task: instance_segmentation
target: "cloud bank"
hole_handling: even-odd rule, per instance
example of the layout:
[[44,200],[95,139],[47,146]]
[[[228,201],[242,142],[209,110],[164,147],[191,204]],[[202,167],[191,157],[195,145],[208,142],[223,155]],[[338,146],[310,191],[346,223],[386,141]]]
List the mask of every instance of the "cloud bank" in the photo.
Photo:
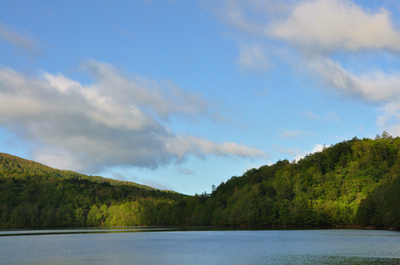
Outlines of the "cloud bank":
[[109,64],[90,60],[81,66],[92,78],[95,82],[86,85],[60,74],[55,75],[44,71],[40,76],[28,76],[6,67],[0,67],[0,125],[22,138],[37,143],[32,152],[33,158],[38,161],[59,168],[69,169],[91,173],[95,173],[107,167],[120,166],[132,166],[152,168],[171,163],[179,163],[190,155],[204,157],[208,155],[227,156],[231,155],[243,157],[262,157],[266,155],[263,151],[240,144],[228,142],[216,143],[208,139],[192,136],[176,135],[166,126],[172,117],[181,117],[189,119],[206,116],[212,119],[214,115],[209,111],[211,104],[201,96],[187,93],[171,82],[165,85],[139,76],[124,75],[122,71]]

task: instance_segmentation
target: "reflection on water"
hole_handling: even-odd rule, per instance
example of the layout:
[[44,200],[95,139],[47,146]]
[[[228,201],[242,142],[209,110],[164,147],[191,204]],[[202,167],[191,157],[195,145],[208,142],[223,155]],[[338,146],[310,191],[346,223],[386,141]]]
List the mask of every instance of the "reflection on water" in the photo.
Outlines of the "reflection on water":
[[363,230],[280,230],[236,231],[207,231],[203,228],[198,228],[193,231],[181,231],[182,229],[155,227],[125,227],[117,229],[76,229],[13,231],[0,231],[0,248],[1,264],[400,264],[400,233],[391,231]]

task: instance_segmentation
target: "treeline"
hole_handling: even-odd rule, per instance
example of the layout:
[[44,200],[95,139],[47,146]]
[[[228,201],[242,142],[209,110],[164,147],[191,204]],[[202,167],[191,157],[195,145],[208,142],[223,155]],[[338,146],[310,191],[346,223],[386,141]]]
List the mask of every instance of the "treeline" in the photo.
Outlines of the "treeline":
[[233,177],[213,190],[212,194],[190,196],[158,190],[136,184],[83,175],[69,171],[61,171],[49,168],[40,164],[4,154],[0,155],[0,228],[37,228],[83,226],[175,225],[208,225],[221,226],[240,225],[277,227],[282,226],[315,227],[350,226],[370,226],[400,229],[400,138],[394,138],[385,132],[374,139],[354,139],[326,147],[323,151],[308,155],[299,161],[282,160],[272,165],[250,170],[240,177]]
[[126,185],[112,185],[107,182],[99,183],[84,179],[63,179],[37,175],[32,177],[16,178],[0,178],[0,228],[36,228],[94,226],[112,226],[145,225],[155,224],[154,218],[158,218],[156,214],[152,214],[152,218],[144,218],[152,209],[173,203],[185,197],[181,194],[156,190],[148,190]]

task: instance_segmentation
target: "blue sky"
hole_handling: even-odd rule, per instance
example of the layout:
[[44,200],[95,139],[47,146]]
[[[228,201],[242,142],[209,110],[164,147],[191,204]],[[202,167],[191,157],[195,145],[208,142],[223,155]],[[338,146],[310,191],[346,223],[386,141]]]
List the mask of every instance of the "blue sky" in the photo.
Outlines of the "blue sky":
[[211,192],[211,185],[217,185],[233,176],[240,176],[249,169],[285,159],[293,160],[332,144],[354,138],[373,138],[384,131],[396,136],[400,135],[400,2],[392,0],[370,1],[329,0],[284,1],[258,0],[185,1],[181,0],[89,1],[35,1],[13,0],[0,3],[0,151],[34,160],[56,168],[74,170],[82,173],[132,181],[162,189],[169,189],[188,194]]

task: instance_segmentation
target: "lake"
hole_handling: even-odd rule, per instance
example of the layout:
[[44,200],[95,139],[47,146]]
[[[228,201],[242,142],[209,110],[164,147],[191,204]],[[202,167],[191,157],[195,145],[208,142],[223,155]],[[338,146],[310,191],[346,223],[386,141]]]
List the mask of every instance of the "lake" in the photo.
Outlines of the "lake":
[[347,229],[327,230],[275,230],[207,231],[182,231],[172,228],[140,228],[100,229],[31,230],[0,230],[0,250],[1,264],[400,264],[400,233],[391,231]]

